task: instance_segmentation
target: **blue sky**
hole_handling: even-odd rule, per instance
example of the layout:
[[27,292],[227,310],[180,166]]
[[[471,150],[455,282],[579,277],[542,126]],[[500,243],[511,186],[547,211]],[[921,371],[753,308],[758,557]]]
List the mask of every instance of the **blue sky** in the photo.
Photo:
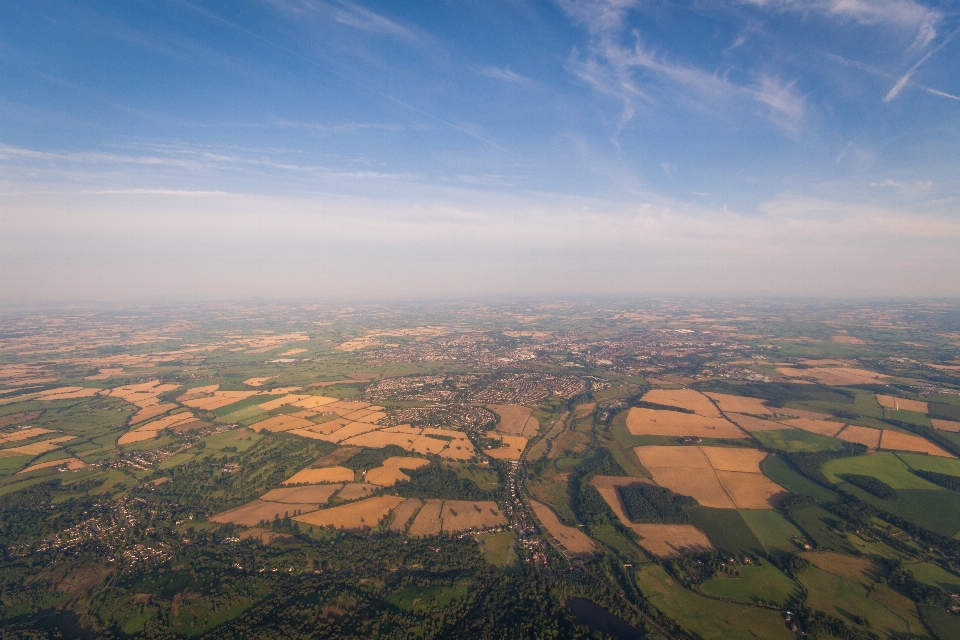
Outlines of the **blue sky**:
[[278,0],[240,2],[39,1],[0,4],[0,284],[5,301],[163,297],[395,297],[556,294],[960,295],[960,3],[895,0],[755,0],[683,3],[614,1],[362,3]]

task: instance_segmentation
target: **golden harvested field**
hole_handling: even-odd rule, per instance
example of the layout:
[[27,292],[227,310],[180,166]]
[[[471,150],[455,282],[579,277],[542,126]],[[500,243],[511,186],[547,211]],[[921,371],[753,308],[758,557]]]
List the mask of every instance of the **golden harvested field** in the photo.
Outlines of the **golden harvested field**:
[[873,384],[880,380],[887,378],[886,376],[866,370],[849,367],[817,367],[806,369],[797,369],[790,367],[780,367],[776,371],[787,377],[812,378],[823,384],[834,386],[844,386]]
[[294,348],[296,349],[291,349],[287,351],[280,354],[281,357],[296,355],[307,352],[307,349],[299,348]]
[[153,430],[144,430],[136,429],[138,430],[131,431],[124,434],[117,439],[117,445],[121,446],[155,438],[158,432]]
[[11,433],[3,434],[0,438],[0,444],[28,439],[48,433],[55,433],[58,431],[37,427],[28,427],[30,428],[20,429]]
[[631,408],[627,417],[627,427],[630,432],[635,435],[695,436],[700,437],[723,438],[746,438],[747,434],[730,422],[722,418],[713,418],[667,410],[658,410],[643,408]]
[[304,398],[293,403],[295,406],[307,409],[316,409],[332,403],[337,402],[338,399],[322,396],[309,395]]
[[712,552],[714,548],[707,536],[693,525],[685,524],[637,524],[632,526],[641,538],[639,544],[654,556],[672,559],[680,557],[685,552],[699,553]]
[[464,461],[473,458],[476,454],[474,447],[469,441],[462,442],[458,441],[452,441],[448,447],[439,452],[439,456],[446,459],[458,461]]
[[60,448],[60,443],[73,440],[76,436],[61,436],[59,437],[3,450],[7,454],[14,453],[20,455],[40,455]]
[[585,557],[593,555],[597,552],[597,548],[591,539],[576,527],[570,527],[560,522],[556,515],[547,505],[531,500],[530,504],[538,520],[545,530],[550,533],[565,550],[573,557]]
[[755,449],[716,447],[699,447],[709,461],[714,470],[721,471],[731,471],[757,474],[761,473],[760,463],[767,455],[766,453]]
[[264,430],[271,432],[277,432],[288,431],[294,429],[307,429],[316,425],[312,422],[302,418],[298,418],[291,415],[278,415],[250,425],[250,428],[258,432]]
[[332,411],[342,416],[367,407],[370,406],[370,403],[339,400],[335,400],[334,402],[326,404],[324,408],[327,411]]
[[339,466],[316,469],[304,469],[298,472],[282,483],[283,485],[306,484],[329,483],[344,482],[354,482],[355,472],[351,469]]
[[737,508],[721,485],[717,473],[711,469],[689,469],[672,467],[652,468],[648,467],[655,481],[660,485],[680,494],[693,497],[703,506],[719,508]]
[[327,484],[325,485],[309,485],[274,489],[261,496],[259,500],[282,503],[309,503],[319,505],[327,503],[332,495],[341,489],[343,485],[339,484]]
[[921,401],[905,399],[887,395],[877,394],[877,401],[882,407],[895,410],[904,410],[924,413],[928,413],[928,403]]
[[362,418],[373,413],[376,413],[376,410],[365,408],[345,414],[342,417],[348,420],[353,421],[357,421]]
[[774,483],[761,473],[759,464],[767,455],[763,452],[751,449],[712,447],[666,446],[642,446],[635,449],[642,465],[649,470],[655,482],[677,493],[693,497],[703,506],[722,508],[765,509],[776,508],[786,493],[780,486]]
[[851,425],[850,424],[835,436],[841,440],[863,444],[873,450],[879,448],[881,436],[881,430]]
[[749,432],[772,430],[779,430],[792,428],[782,423],[758,418],[748,415],[734,413],[730,413],[726,416],[743,429]]
[[435,499],[427,499],[409,527],[408,534],[411,536],[419,536],[438,535],[441,530],[441,515],[443,500]]
[[508,524],[508,520],[493,501],[469,501],[445,500],[441,512],[441,529],[445,532],[456,532],[474,529],[489,528]]
[[401,481],[406,481],[411,478],[401,470],[405,469],[410,470],[419,468],[429,465],[429,459],[394,456],[385,460],[381,466],[367,471],[365,481],[383,486],[391,486]]
[[244,380],[242,384],[249,386],[256,387],[260,387],[266,382],[273,378],[275,376],[269,376],[265,377],[255,377]]
[[211,522],[230,523],[250,527],[255,526],[264,521],[271,522],[277,517],[282,518],[292,516],[297,512],[306,512],[315,511],[318,505],[314,503],[296,503],[286,504],[275,502],[267,502],[258,499],[239,507],[215,515],[210,518]]
[[383,448],[391,444],[396,445],[409,450],[411,443],[416,440],[418,436],[405,433],[392,433],[382,430],[367,433],[351,438],[340,443],[361,447],[376,448]]
[[57,393],[47,392],[43,392],[38,399],[42,401],[50,401],[91,397],[97,395],[101,390],[97,388],[84,388],[65,392]]
[[342,490],[337,495],[337,500],[350,501],[357,500],[370,497],[373,493],[382,488],[381,486],[368,483],[362,483],[351,482],[346,484]]
[[940,457],[954,458],[955,456],[937,446],[921,437],[897,432],[890,430],[883,430],[880,443],[880,448],[888,450],[907,451],[918,452]]
[[301,394],[288,394],[257,405],[259,408],[265,411],[271,411],[287,404],[294,404],[309,397],[309,396]]
[[484,453],[493,458],[511,460],[519,459],[527,443],[527,438],[500,434],[494,431],[487,431],[485,437],[500,440],[502,444],[501,448],[483,450]]
[[415,441],[407,447],[408,450],[423,454],[439,454],[447,445],[447,441],[422,435],[413,440]]
[[535,435],[539,429],[539,424],[537,420],[531,416],[531,408],[519,405],[499,405],[493,404],[486,406],[499,416],[500,420],[496,426],[496,430],[505,433],[529,437]]
[[735,413],[761,415],[771,415],[773,412],[766,405],[764,400],[754,398],[707,392],[704,394],[716,402],[724,413]]
[[396,507],[403,502],[404,498],[393,496],[380,496],[317,511],[296,517],[294,520],[316,526],[332,526],[336,528],[352,530],[359,530],[374,527]]
[[76,471],[85,468],[87,465],[82,461],[76,458],[68,458],[34,464],[16,473],[16,475],[26,474],[35,471],[52,467],[63,467],[71,471]]
[[379,426],[361,422],[352,422],[331,433],[329,438],[334,442],[340,442],[361,434],[376,430]]
[[177,407],[176,403],[165,403],[146,406],[136,413],[130,420],[130,424],[136,424],[160,415]]
[[211,411],[234,403],[259,394],[261,392],[253,391],[215,391],[211,397],[203,397],[187,400],[179,400],[183,405],[187,406]]
[[773,509],[778,508],[789,494],[781,487],[770,480],[761,473],[750,473],[718,470],[716,473],[722,487],[738,509]]
[[842,423],[824,420],[817,420],[806,418],[795,418],[783,421],[784,425],[827,436],[835,436],[846,426]]
[[419,498],[408,498],[393,510],[393,520],[388,528],[393,531],[405,532],[408,524],[413,515],[419,510],[423,503]]
[[642,397],[642,401],[676,407],[694,411],[697,415],[710,418],[721,418],[720,412],[709,398],[697,391],[690,389],[653,389]]
[[202,397],[211,397],[214,392],[219,389],[219,384],[197,387],[188,389],[181,395],[177,399],[177,401],[183,403],[184,401],[196,399]]
[[304,429],[292,429],[286,433],[288,433],[300,436],[305,438],[319,440],[330,441],[329,436],[321,432]]
[[634,449],[642,465],[647,469],[663,467],[680,467],[688,469],[712,469],[710,461],[703,453],[700,447],[690,446],[666,446],[653,445],[649,446],[641,446]]
[[938,419],[931,419],[931,422],[934,428],[946,431],[953,432],[960,432],[960,422]]

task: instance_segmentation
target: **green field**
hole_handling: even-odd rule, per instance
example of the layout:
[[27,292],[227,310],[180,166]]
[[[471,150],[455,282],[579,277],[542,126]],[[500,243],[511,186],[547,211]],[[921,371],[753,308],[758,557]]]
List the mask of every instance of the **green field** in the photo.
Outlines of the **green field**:
[[[861,585],[816,567],[811,567],[798,577],[808,591],[806,605],[812,609],[818,609],[843,620],[848,624],[877,634],[885,638],[914,637],[934,640],[921,623],[916,613],[916,607],[912,602],[883,585],[874,586],[869,592]],[[857,616],[869,622],[869,626],[857,625]]]
[[903,518],[916,525],[950,538],[960,531],[960,492],[942,490],[908,489],[900,490],[899,500],[882,500],[845,482],[843,489],[878,508]]
[[451,585],[441,584],[431,584],[423,586],[410,583],[388,595],[386,600],[400,609],[406,611],[426,611],[435,607],[444,607],[456,600],[463,600],[469,592],[468,584],[461,582],[456,582]]
[[809,497],[825,503],[833,502],[838,499],[837,494],[822,486],[810,480],[796,471],[780,457],[774,455],[768,457],[761,462],[761,468],[765,475],[784,488],[798,495]]
[[635,569],[635,575],[641,591],[652,604],[701,640],[730,640],[743,639],[794,640],[795,636],[786,627],[780,612],[718,601],[698,595],[678,585],[659,565],[649,564]]
[[804,505],[791,508],[789,514],[794,522],[816,546],[822,549],[833,551],[857,554],[856,548],[842,535],[834,532],[834,528],[839,524],[837,518],[823,509],[815,505]]
[[799,585],[767,561],[761,566],[738,566],[739,577],[731,577],[723,574],[701,586],[703,592],[721,597],[754,603],[770,604],[782,607],[795,602],[802,597],[802,591]]
[[219,419],[223,419],[227,416],[269,401],[275,399],[282,397],[278,395],[259,395],[247,398],[212,411]]
[[760,541],[768,550],[774,549],[786,552],[796,551],[799,547],[790,539],[802,536],[801,532],[780,513],[773,510],[742,510],[740,514]]
[[515,540],[515,534],[511,529],[497,533],[489,534],[478,536],[477,540],[481,550],[486,560],[491,564],[498,567],[503,567],[514,564],[516,560],[516,553],[514,548]]
[[944,491],[941,487],[927,481],[911,472],[909,467],[896,453],[882,452],[868,455],[851,457],[832,460],[823,465],[822,470],[825,476],[832,482],[837,483],[842,482],[841,474],[858,474],[872,476],[884,482],[895,489],[922,489]]
[[733,509],[718,509],[699,506],[689,509],[691,523],[700,528],[717,548],[732,554],[763,554],[765,549],[738,511]]
[[937,636],[938,640],[960,640],[960,617],[952,614],[942,609],[930,606],[922,605],[920,607],[924,620],[930,628]]
[[613,526],[608,524],[596,526],[591,528],[590,532],[591,536],[603,543],[616,552],[616,553],[624,563],[628,563],[636,565],[649,563],[650,559],[634,542],[626,537]]
[[752,433],[753,437],[769,449],[780,450],[789,452],[835,450],[841,450],[844,442],[838,439],[798,429],[790,428],[765,431],[757,431]]
[[914,469],[934,472],[951,475],[960,476],[960,460],[916,453],[910,453],[903,452],[894,454],[910,467]]
[[938,586],[951,593],[960,593],[960,576],[947,571],[938,565],[931,563],[913,563],[903,567],[912,571],[916,579],[920,582],[933,586]]
[[0,476],[13,474],[25,467],[35,457],[30,455],[18,455],[14,456],[8,456],[0,457]]

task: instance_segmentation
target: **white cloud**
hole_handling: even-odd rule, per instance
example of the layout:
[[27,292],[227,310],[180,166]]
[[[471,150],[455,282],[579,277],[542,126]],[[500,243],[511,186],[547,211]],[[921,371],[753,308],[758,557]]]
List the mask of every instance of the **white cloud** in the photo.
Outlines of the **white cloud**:
[[508,67],[500,68],[493,66],[489,66],[476,69],[477,73],[486,77],[501,80],[512,83],[521,84],[534,84],[533,80],[527,77],[513,71]]

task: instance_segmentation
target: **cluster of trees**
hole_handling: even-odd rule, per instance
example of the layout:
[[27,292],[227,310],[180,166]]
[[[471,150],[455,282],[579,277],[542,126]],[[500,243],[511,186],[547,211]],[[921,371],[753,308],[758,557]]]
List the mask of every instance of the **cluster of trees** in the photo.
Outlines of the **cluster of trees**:
[[828,450],[813,452],[779,452],[778,455],[782,457],[798,471],[812,480],[827,487],[834,488],[834,484],[828,480],[821,470],[822,465],[833,459],[863,455],[867,452],[868,448],[863,444],[848,442],[844,442],[842,450]]
[[956,491],[960,491],[960,477],[934,472],[918,470],[912,469],[913,473],[933,483],[950,490]]
[[381,449],[362,449],[340,464],[355,471],[366,471],[381,466],[385,460],[391,457],[418,457],[418,454],[407,451],[396,445],[389,445]]
[[409,481],[398,483],[395,487],[395,494],[404,497],[434,498],[454,500],[495,500],[501,496],[501,491],[488,491],[479,488],[476,483],[468,478],[461,478],[452,468],[436,463],[418,469],[405,471],[410,477]]
[[879,498],[886,500],[896,500],[899,496],[898,492],[886,483],[872,476],[857,474],[843,474],[843,479],[853,485]]
[[887,580],[891,585],[895,585],[908,594],[910,598],[919,603],[948,609],[953,603],[950,594],[938,586],[929,585],[917,581],[913,572],[905,568],[897,560],[892,560],[892,570]]
[[[868,631],[856,628],[848,624],[843,620],[829,615],[819,610],[813,611],[801,605],[797,611],[799,619],[806,636],[813,640],[826,639],[851,640],[880,640],[880,636]],[[861,619],[861,623],[868,621]]]
[[647,522],[686,523],[689,519],[686,508],[699,505],[694,498],[677,494],[665,488],[654,485],[638,483],[617,488],[630,521],[641,523]]
[[594,526],[611,523],[619,526],[619,521],[599,492],[588,482],[596,475],[627,476],[627,474],[607,449],[598,448],[578,466],[569,481],[572,495],[571,506],[579,522]]

